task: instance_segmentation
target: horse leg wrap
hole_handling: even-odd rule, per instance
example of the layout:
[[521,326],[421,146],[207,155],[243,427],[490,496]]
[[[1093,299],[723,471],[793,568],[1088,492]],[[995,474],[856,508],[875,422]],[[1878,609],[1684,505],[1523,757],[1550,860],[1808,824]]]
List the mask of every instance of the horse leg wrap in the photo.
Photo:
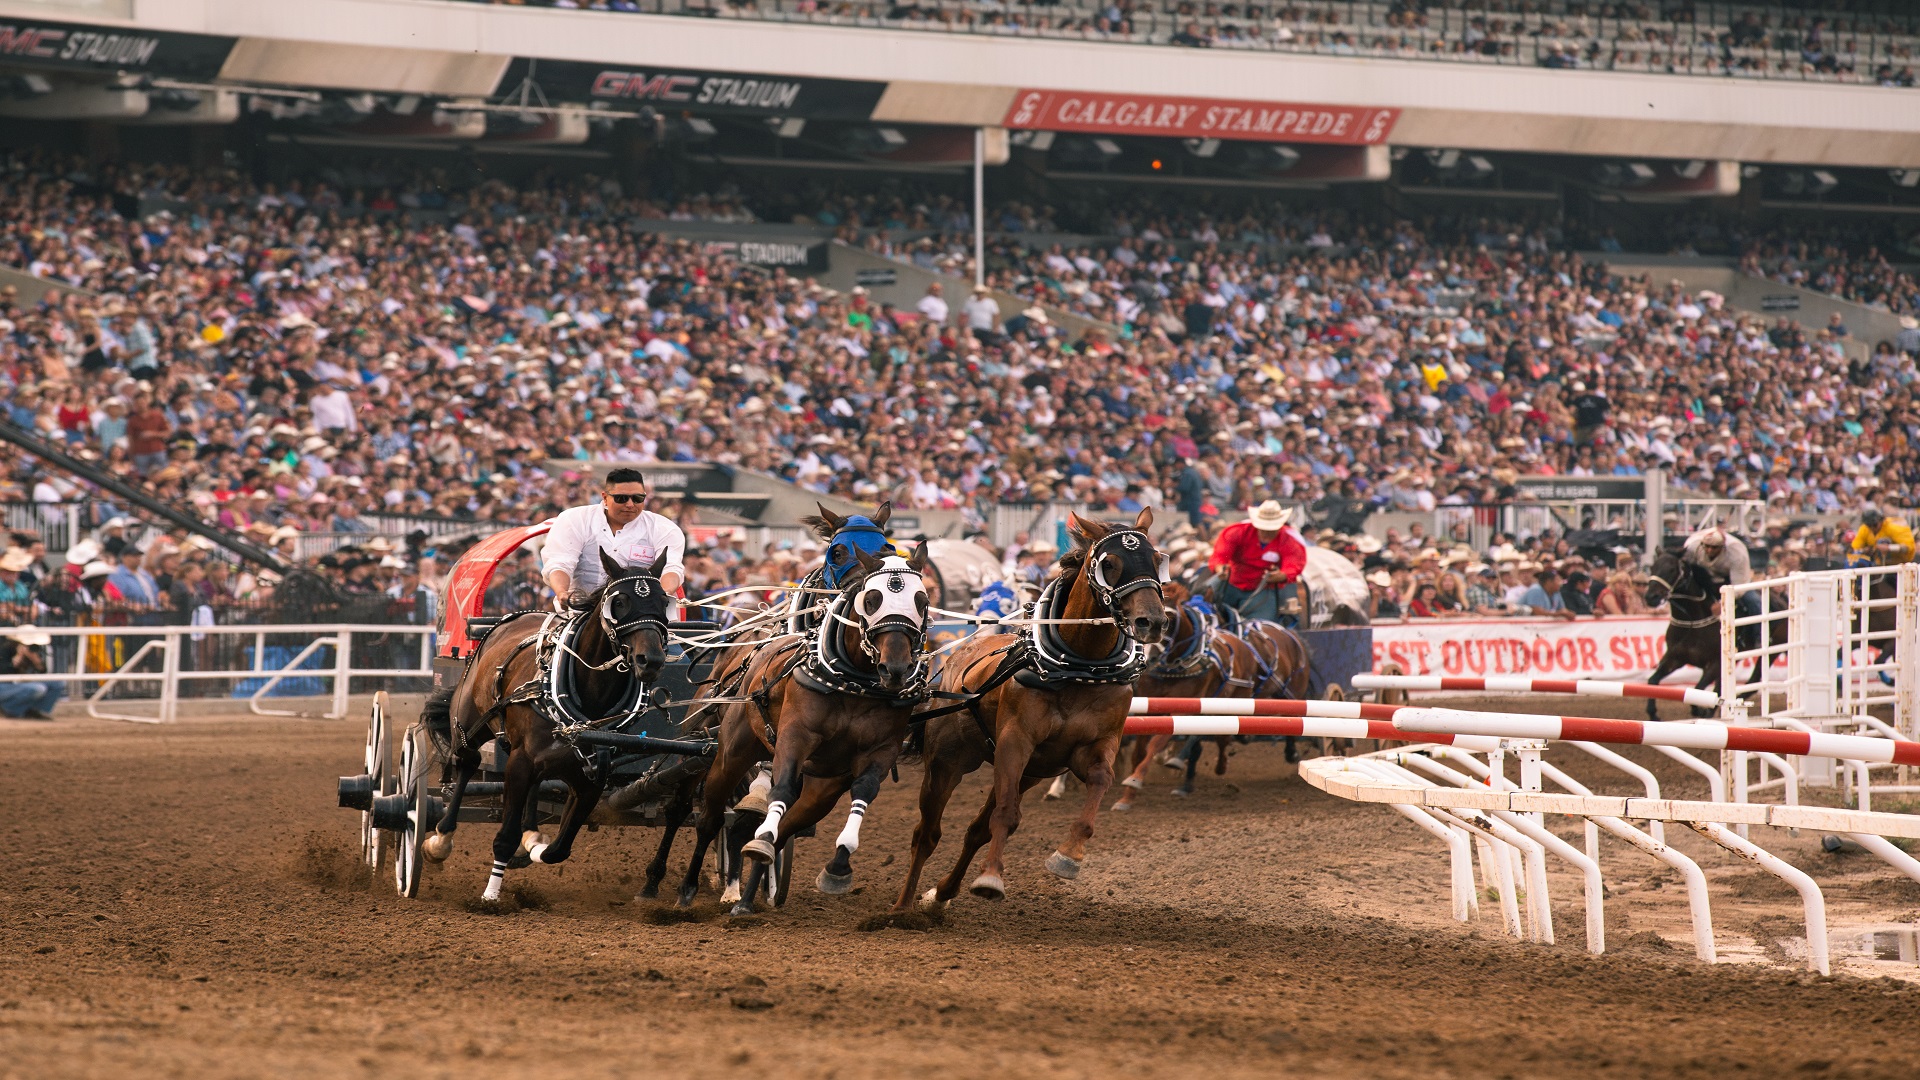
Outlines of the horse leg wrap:
[[484,901],[496,901],[500,898],[506,866],[505,861],[495,860],[492,864],[489,880],[482,897]]
[[853,799],[848,820],[836,840],[836,846],[845,849],[849,855],[858,851],[861,825],[868,805],[867,800]]
[[765,813],[768,807],[772,781],[770,771],[762,769],[750,783],[748,793],[735,805],[737,811]]
[[775,800],[769,803],[766,815],[762,823],[755,831],[755,839],[765,839],[770,842],[777,836],[779,824],[789,806],[783,801]]
[[549,845],[543,842],[539,833],[534,830],[528,830],[523,833],[522,846],[532,861],[536,863],[544,862],[543,856]]

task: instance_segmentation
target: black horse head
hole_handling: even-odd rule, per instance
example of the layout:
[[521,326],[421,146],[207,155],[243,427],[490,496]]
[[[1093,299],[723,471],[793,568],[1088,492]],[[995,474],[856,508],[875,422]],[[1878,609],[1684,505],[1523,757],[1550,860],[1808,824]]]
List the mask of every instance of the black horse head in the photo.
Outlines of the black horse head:
[[1674,606],[1683,619],[1695,617],[1677,609],[1694,605],[1709,609],[1715,598],[1715,591],[1703,568],[1684,561],[1678,553],[1663,549],[1655,558],[1643,597],[1647,605],[1656,607],[1664,603]]
[[921,665],[930,603],[924,577],[927,561],[927,546],[923,543],[905,560],[895,555],[875,555],[855,548],[851,551],[860,573],[847,584],[862,647],[875,666],[882,688],[896,691],[910,682]]
[[624,567],[603,550],[599,554],[608,579],[591,602],[604,632],[618,654],[622,655],[638,679],[649,684],[657,679],[666,661],[667,619],[671,599],[658,578],[669,556],[664,550],[648,568]]

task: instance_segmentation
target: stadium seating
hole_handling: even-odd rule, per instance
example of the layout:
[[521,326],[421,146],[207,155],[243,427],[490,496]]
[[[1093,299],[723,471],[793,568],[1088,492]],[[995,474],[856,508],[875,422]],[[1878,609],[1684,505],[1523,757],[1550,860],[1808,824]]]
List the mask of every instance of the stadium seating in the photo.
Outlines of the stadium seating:
[[1010,3],[996,0],[730,0],[528,0],[526,5],[979,34],[1050,37],[1130,43],[1577,69],[1822,81],[1912,87],[1920,27],[1914,15],[1861,14],[1734,4],[1688,4],[1666,17],[1659,6],[1643,3],[1508,3],[1342,2],[1338,0],[1065,0],[1055,3]]

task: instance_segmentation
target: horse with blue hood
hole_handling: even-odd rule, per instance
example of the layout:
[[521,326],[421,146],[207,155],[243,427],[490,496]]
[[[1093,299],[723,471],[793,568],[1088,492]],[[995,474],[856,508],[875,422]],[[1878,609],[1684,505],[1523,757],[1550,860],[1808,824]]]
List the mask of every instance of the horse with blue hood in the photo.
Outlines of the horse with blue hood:
[[[848,577],[860,573],[860,566],[856,551],[876,558],[897,553],[884,528],[891,517],[891,500],[882,503],[871,516],[857,514],[841,517],[817,502],[820,515],[803,517],[799,520],[827,545],[822,566],[810,572],[801,582],[802,589],[840,589]],[[806,614],[796,614],[788,627],[793,632],[807,632],[816,627],[822,616],[817,611]],[[815,594],[801,592],[794,607],[797,612],[803,612],[812,605],[807,598]]]

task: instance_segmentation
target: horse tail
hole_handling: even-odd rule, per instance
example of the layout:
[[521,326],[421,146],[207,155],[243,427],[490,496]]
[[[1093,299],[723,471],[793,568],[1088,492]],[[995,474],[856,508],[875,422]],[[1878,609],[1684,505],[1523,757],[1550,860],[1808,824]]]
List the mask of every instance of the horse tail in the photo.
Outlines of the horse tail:
[[447,685],[434,688],[428,695],[421,709],[420,721],[434,740],[441,746],[449,746],[452,740],[452,701],[456,691],[456,686]]

